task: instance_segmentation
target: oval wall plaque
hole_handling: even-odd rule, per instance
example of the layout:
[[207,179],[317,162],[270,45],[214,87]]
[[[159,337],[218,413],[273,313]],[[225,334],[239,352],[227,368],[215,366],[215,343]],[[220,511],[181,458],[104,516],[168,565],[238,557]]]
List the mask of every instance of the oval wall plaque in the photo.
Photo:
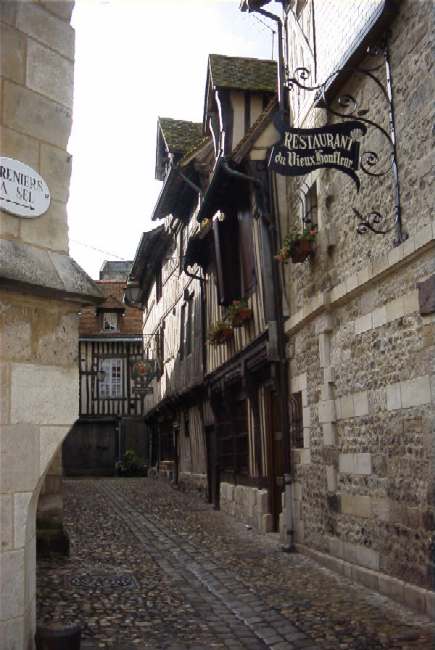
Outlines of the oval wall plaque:
[[43,178],[34,170],[29,166],[17,160],[6,157],[0,157],[0,208],[5,211],[17,216],[27,218],[32,218],[37,217],[45,213],[49,209],[51,199],[49,190],[47,185]]

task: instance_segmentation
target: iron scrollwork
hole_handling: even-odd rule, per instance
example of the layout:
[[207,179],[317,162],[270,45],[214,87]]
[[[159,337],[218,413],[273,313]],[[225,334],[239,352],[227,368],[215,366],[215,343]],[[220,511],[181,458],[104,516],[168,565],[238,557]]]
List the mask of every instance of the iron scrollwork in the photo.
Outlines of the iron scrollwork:
[[[369,47],[366,53],[374,58],[382,58],[381,62],[375,64],[371,67],[342,68],[334,71],[322,84],[310,85],[311,71],[305,67],[296,68],[293,75],[287,82],[287,87],[290,91],[298,88],[304,91],[315,93],[315,102],[325,108],[327,113],[345,120],[357,120],[374,129],[384,138],[388,152],[383,155],[373,150],[360,150],[359,169],[369,177],[380,178],[392,174],[394,206],[391,216],[374,209],[365,215],[353,206],[354,215],[358,219],[357,232],[363,234],[369,232],[383,235],[395,231],[394,245],[399,245],[409,237],[402,227],[399,176],[398,171],[391,69],[387,44],[380,47]],[[359,102],[352,94],[347,93],[331,100],[328,96],[328,89],[332,81],[340,74],[361,76],[372,81],[387,104],[388,112],[388,127],[386,128],[369,117],[369,109],[361,107]],[[382,82],[379,76],[384,67],[386,82]]]

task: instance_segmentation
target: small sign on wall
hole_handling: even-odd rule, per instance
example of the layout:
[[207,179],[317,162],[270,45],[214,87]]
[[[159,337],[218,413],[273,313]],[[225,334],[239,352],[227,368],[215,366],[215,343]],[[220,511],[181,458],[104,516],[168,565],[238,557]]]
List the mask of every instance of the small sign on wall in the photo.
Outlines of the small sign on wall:
[[6,157],[0,157],[0,208],[3,210],[16,216],[27,218],[34,218],[40,216],[46,212],[50,205],[50,192],[46,183],[42,177],[34,170],[26,164],[14,159]]

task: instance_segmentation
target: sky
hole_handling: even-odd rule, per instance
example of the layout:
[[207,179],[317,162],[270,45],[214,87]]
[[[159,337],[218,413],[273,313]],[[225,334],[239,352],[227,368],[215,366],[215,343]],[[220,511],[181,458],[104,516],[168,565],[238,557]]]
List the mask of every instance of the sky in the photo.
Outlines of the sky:
[[[76,31],[76,52],[73,127],[68,149],[74,158],[68,207],[70,244],[70,254],[92,278],[97,279],[103,261],[109,259],[133,259],[142,232],[156,226],[149,218],[162,186],[161,182],[154,179],[157,116],[197,121],[202,121],[208,53],[271,58],[274,23],[239,11],[239,0],[76,0],[72,23]],[[276,35],[273,40],[276,59]]]

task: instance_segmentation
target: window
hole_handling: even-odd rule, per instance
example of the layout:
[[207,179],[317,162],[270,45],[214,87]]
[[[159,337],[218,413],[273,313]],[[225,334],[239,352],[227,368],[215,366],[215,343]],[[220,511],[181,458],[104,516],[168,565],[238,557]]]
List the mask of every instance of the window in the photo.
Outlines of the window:
[[118,312],[103,312],[102,317],[102,327],[103,331],[118,331],[119,327],[118,326]]
[[220,413],[217,425],[217,431],[219,464],[223,471],[230,471],[240,474],[247,474],[249,471],[249,444],[248,421],[248,401],[239,393],[229,404],[227,399],[227,406],[222,405],[219,410]]
[[157,268],[156,272],[155,281],[156,302],[157,302],[161,299],[162,295],[162,269],[161,265]]
[[190,437],[190,430],[189,413],[187,410],[184,414],[184,434],[186,438]]
[[291,395],[289,402],[290,433],[292,445],[296,448],[304,448],[303,428],[302,405],[302,392],[298,392]]
[[122,359],[102,359],[99,365],[99,369],[105,373],[102,378],[98,380],[99,398],[118,398],[122,397]]
[[181,274],[183,270],[184,258],[185,254],[186,238],[186,233],[187,229],[185,225],[184,224],[181,228],[179,238],[179,274]]
[[256,286],[255,260],[253,238],[253,228],[251,215],[248,210],[241,210],[236,214],[229,212],[224,216],[223,220],[215,219],[213,223],[217,281],[219,296],[219,304],[229,306],[233,300],[247,297]]
[[179,351],[179,355],[181,359],[184,357],[185,351],[185,328],[186,308],[186,304],[181,305],[180,322],[180,334]]
[[159,365],[160,369],[160,375],[163,374],[164,363],[165,359],[164,354],[164,346],[165,348],[164,335],[165,323],[163,321],[158,333],[156,335],[156,353],[157,361]]
[[186,355],[191,354],[192,350],[193,323],[193,297],[190,297],[187,303],[187,310],[186,333],[186,340],[185,345]]
[[318,183],[314,182],[309,189],[305,195],[305,202],[304,200],[302,219],[304,227],[310,226],[318,224],[318,209],[317,188],[317,184]]
[[181,306],[180,321],[180,332],[179,353],[180,359],[192,353],[193,335],[193,309],[194,307],[193,296],[190,296],[188,300]]

